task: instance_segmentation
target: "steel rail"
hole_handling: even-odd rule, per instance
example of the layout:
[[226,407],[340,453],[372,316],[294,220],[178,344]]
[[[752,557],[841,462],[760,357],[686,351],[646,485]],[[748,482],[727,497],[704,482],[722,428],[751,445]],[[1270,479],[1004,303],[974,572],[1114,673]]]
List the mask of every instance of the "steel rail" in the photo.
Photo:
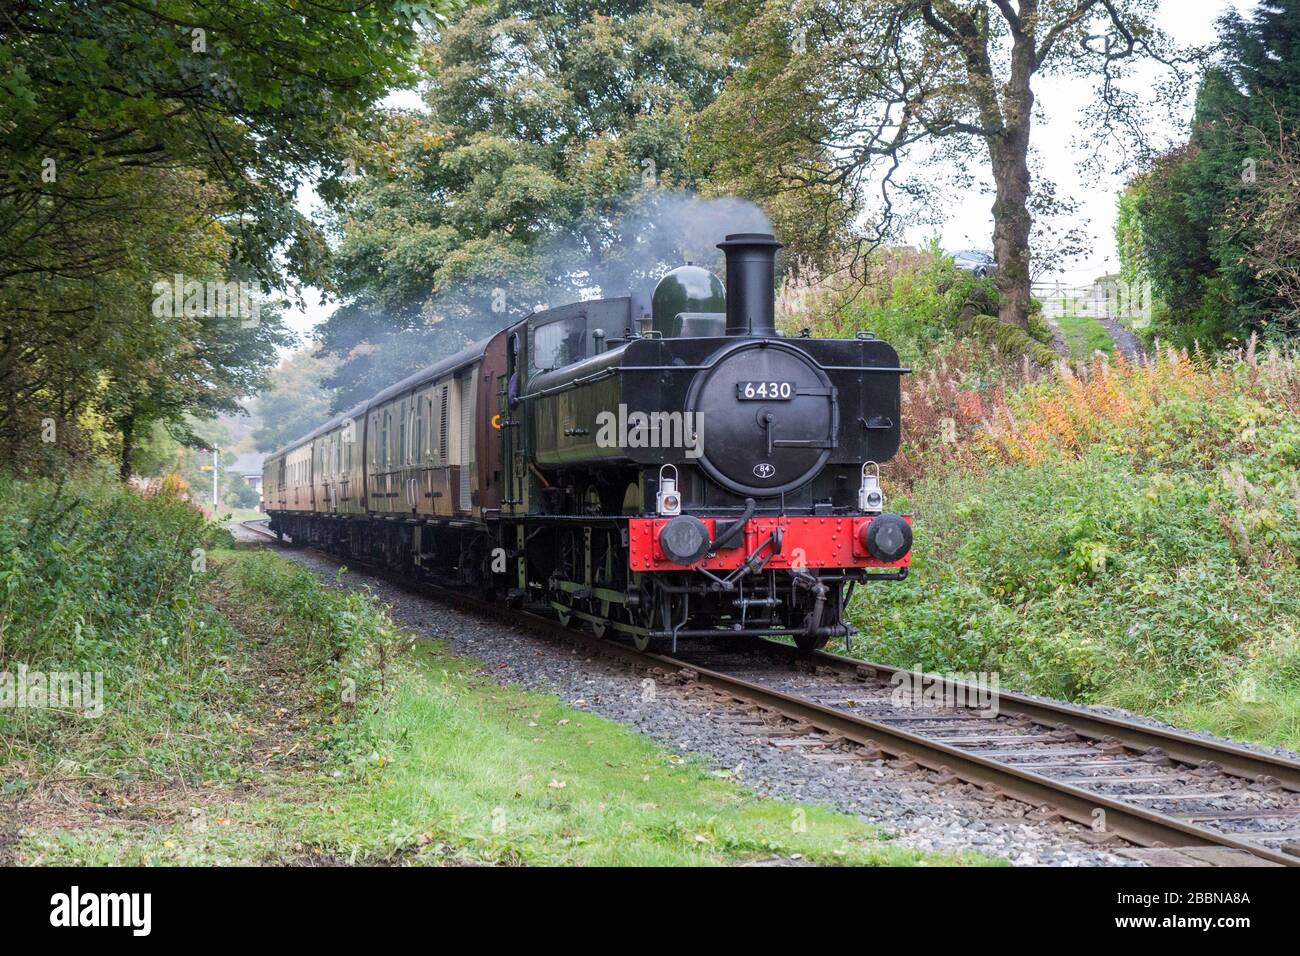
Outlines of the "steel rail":
[[[551,619],[426,582],[415,582],[387,569],[361,563],[365,570],[405,587],[414,587],[443,602],[517,626],[526,624],[558,640],[571,642],[627,664],[679,673],[722,694],[799,721],[819,731],[997,792],[1089,827],[1102,823],[1102,831],[1138,845],[1152,847],[1222,847],[1244,851],[1265,861],[1284,866],[1300,866],[1300,858],[1169,815],[1035,773],[1028,768],[1001,762],[862,716],[849,713],[665,655],[643,651],[567,627]],[[1176,733],[1090,713],[1069,705],[1052,705],[1008,692],[998,699],[1012,703],[1011,712],[1042,722],[1059,717],[1068,729],[1082,732],[1074,721],[1104,735],[1136,749],[1156,746],[1178,760],[1171,747],[1178,744],[1188,754],[1213,751],[1221,768],[1230,756],[1235,767],[1246,768],[1251,761],[1267,763],[1276,778],[1277,764],[1295,765],[1284,758],[1249,751]],[[913,672],[821,652],[808,659],[841,669],[867,667],[889,674]],[[244,521],[244,527],[276,540],[275,534]],[[776,642],[764,641],[769,647],[796,649]],[[333,560],[345,560],[321,551]]]
[[[1157,727],[1099,713],[1068,703],[1045,701],[1015,692],[998,690],[994,698],[1000,714],[1021,717],[1049,726],[1059,724],[1083,736],[1099,740],[1114,738],[1131,747],[1142,748],[1193,766],[1208,762],[1215,764],[1225,773],[1254,781],[1262,776],[1273,777],[1284,789],[1300,793],[1300,761],[1277,754],[1255,751],[1173,729]],[[819,651],[810,660],[843,672],[856,672],[869,668],[891,679],[896,675],[902,675],[913,681],[922,680],[935,683],[953,695],[944,699],[979,700],[977,693],[987,696],[990,690],[936,674],[923,674],[906,669]],[[767,640],[765,649],[793,659],[799,655],[796,647]]]

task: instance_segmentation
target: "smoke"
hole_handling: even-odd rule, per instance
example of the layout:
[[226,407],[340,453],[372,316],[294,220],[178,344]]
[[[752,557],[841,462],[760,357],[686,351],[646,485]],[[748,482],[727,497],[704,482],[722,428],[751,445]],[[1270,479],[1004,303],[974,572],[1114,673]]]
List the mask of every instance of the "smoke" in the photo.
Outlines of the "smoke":
[[328,386],[337,389],[333,409],[343,411],[380,388],[452,354],[539,309],[589,299],[646,293],[664,273],[689,261],[722,275],[725,256],[715,247],[728,233],[772,231],[769,219],[755,203],[734,197],[704,198],[685,191],[653,190],[622,195],[584,218],[555,224],[551,233],[524,249],[473,260],[420,304],[409,302],[397,312],[375,297],[364,296],[340,308],[327,322],[321,336],[328,349],[342,360]]
[[603,296],[620,296],[651,284],[665,272],[689,261],[721,274],[724,257],[716,246],[727,234],[742,232],[771,232],[771,222],[758,206],[747,200],[731,197],[703,198],[690,193],[658,190],[639,196],[627,205],[610,230],[609,242],[600,255],[586,264],[593,286]]
[[655,190],[622,195],[581,219],[557,224],[551,234],[531,244],[525,253],[510,261],[502,257],[440,290],[427,304],[426,322],[464,333],[466,344],[536,310],[582,300],[623,296],[647,292],[664,273],[690,261],[721,275],[725,258],[716,245],[729,234],[740,232],[771,232],[770,220],[754,202],[734,197],[703,198],[685,191]]

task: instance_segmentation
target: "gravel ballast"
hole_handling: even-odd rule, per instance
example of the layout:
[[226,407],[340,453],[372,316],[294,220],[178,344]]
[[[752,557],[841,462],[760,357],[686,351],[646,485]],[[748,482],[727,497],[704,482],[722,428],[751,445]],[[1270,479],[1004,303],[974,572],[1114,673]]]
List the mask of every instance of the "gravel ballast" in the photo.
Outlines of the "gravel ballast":
[[[569,705],[626,724],[684,757],[694,755],[762,796],[824,804],[876,825],[895,844],[928,851],[955,852],[974,851],[1018,865],[1133,866],[1138,862],[1088,842],[1089,830],[1069,822],[1034,820],[1033,808],[1011,800],[994,799],[974,787],[958,783],[936,783],[933,771],[897,769],[890,761],[869,761],[814,749],[779,746],[754,728],[731,720],[736,712],[727,706],[684,697],[680,689],[620,665],[590,657],[571,647],[448,606],[361,571],[348,571],[341,586],[368,592],[389,607],[394,621],[416,633],[442,641],[455,652],[481,660],[497,680],[556,695]],[[237,539],[271,547],[284,557],[314,571],[331,583],[341,562],[320,553],[284,547],[237,524],[230,525]]]

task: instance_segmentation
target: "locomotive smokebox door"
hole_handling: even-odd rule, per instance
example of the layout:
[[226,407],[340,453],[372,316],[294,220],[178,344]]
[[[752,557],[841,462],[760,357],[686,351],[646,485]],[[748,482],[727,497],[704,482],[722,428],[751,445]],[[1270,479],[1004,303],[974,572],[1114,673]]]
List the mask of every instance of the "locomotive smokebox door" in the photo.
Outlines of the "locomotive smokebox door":
[[725,347],[708,363],[711,367],[697,376],[688,395],[687,408],[697,414],[702,433],[700,465],[716,482],[740,495],[772,497],[805,484],[821,471],[835,446],[838,423],[837,393],[826,373],[799,348],[774,340],[749,340]]

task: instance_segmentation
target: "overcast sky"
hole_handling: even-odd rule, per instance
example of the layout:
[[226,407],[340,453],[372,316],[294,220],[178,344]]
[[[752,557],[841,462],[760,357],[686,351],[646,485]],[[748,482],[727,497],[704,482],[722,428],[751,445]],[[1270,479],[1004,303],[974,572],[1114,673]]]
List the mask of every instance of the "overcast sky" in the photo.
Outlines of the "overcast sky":
[[[1095,87],[1086,80],[1036,77],[1033,83],[1036,101],[1047,117],[1033,128],[1032,143],[1042,159],[1043,172],[1057,184],[1058,193],[1080,201],[1079,218],[1086,221],[1092,253],[1070,264],[1057,279],[1078,285],[1118,268],[1114,231],[1117,199],[1126,178],[1111,175],[1099,181],[1084,181],[1077,167],[1080,155],[1074,144],[1081,131],[1078,123]],[[1215,21],[1221,13],[1233,7],[1244,12],[1256,6],[1252,0],[1165,0],[1160,4],[1159,25],[1182,45],[1206,45],[1216,39]],[[938,233],[945,249],[990,248],[992,195],[972,192],[957,200],[950,218]],[[1153,131],[1158,142],[1172,143],[1185,141],[1192,105],[1190,93],[1181,115],[1161,117],[1164,128]],[[932,228],[912,230],[908,239],[919,243],[935,233]]]
[[[1048,277],[1069,284],[1084,284],[1099,275],[1118,269],[1113,232],[1117,197],[1124,185],[1124,177],[1113,175],[1085,181],[1077,168],[1079,153],[1074,144],[1080,132],[1079,119],[1095,88],[1090,81],[1036,76],[1034,83],[1035,97],[1046,118],[1035,127],[1033,139],[1044,173],[1056,183],[1059,194],[1080,201],[1079,218],[1090,236],[1090,254],[1070,264],[1060,275]],[[1215,40],[1215,19],[1231,6],[1244,11],[1254,7],[1254,0],[1165,0],[1160,4],[1159,23],[1178,43],[1201,46]],[[937,231],[945,249],[990,248],[992,195],[973,190],[954,198],[951,217]],[[319,293],[309,290],[307,310],[292,309],[288,314],[289,326],[305,337],[335,306],[318,304]],[[1161,117],[1156,139],[1170,144],[1184,140],[1191,107],[1190,95],[1181,115]],[[420,108],[420,99],[412,90],[390,94],[385,105]],[[913,229],[906,238],[915,243],[923,243],[937,232],[935,226]],[[314,191],[305,188],[300,195],[299,207],[308,212],[316,201]]]

